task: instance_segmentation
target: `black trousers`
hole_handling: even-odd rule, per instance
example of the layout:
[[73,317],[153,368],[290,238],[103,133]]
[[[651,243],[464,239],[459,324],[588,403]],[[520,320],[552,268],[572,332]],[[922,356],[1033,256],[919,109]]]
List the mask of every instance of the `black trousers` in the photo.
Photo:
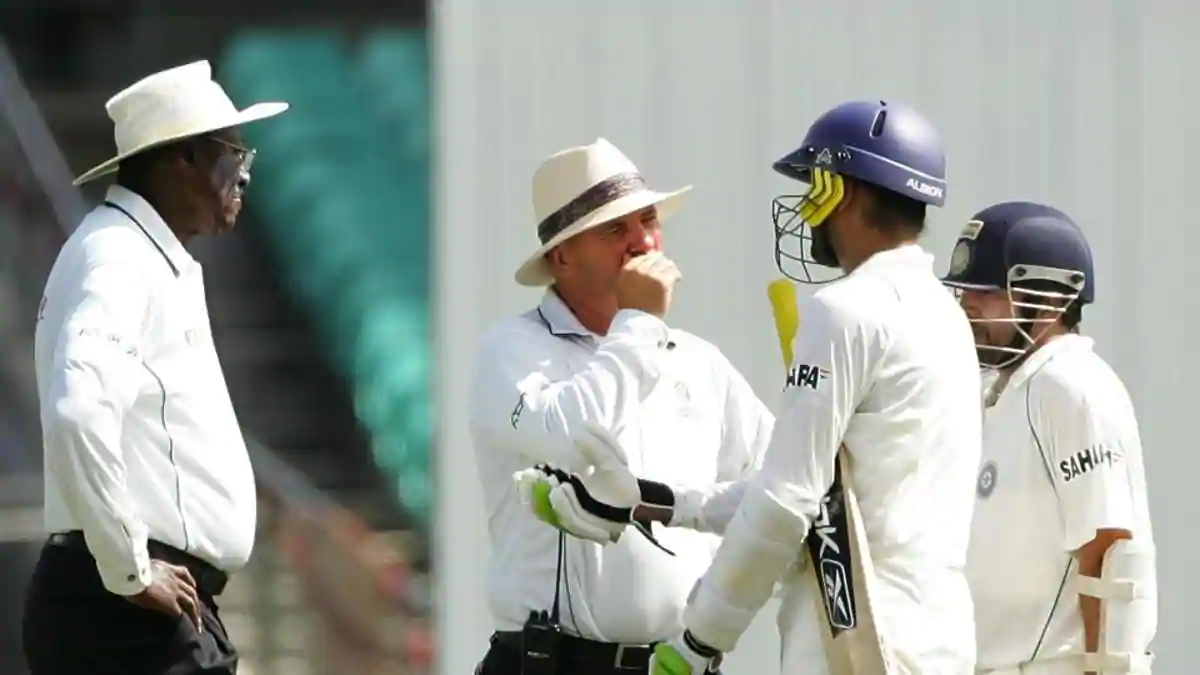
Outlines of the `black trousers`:
[[[616,647],[564,636],[558,654],[558,667],[554,671],[556,675],[649,675],[649,654],[638,654],[636,658],[625,659],[618,668],[612,652]],[[488,651],[476,669],[476,675],[536,675],[523,672],[522,649],[512,640],[500,639],[502,634],[493,634]]]
[[32,675],[234,675],[237,669],[238,655],[230,641],[212,598],[201,595],[203,632],[198,632],[186,616],[175,618],[137,606],[104,588],[94,560],[85,548],[47,545],[42,550],[27,592],[23,623],[23,650]]
[[[595,648],[607,646],[599,643],[579,644],[583,640],[567,638],[560,650],[558,668],[554,671],[558,675],[649,675],[649,655],[638,652],[636,658],[622,659],[622,663],[618,666],[615,659],[607,654],[602,657]],[[531,675],[523,672],[522,649],[509,640],[500,639],[501,634],[493,634],[488,651],[476,668],[475,675]],[[706,675],[722,675],[719,671],[711,671]]]
[[484,657],[476,668],[475,675],[522,675],[522,659],[520,651],[505,645],[498,645],[493,641]]

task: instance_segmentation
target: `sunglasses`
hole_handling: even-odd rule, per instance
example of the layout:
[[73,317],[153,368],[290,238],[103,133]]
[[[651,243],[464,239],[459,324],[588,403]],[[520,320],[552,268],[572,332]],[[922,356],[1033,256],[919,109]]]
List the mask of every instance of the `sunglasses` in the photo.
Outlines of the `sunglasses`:
[[251,166],[256,155],[256,150],[216,137],[208,136],[203,139],[219,144],[232,151],[232,156],[238,161],[237,172],[249,172]]

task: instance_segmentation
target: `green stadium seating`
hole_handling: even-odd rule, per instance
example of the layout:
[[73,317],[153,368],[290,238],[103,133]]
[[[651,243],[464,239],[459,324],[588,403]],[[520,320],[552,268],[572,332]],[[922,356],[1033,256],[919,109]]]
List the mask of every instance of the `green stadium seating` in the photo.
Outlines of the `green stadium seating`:
[[385,128],[402,150],[414,156],[428,158],[430,145],[430,72],[428,52],[425,32],[418,30],[380,29],[365,37],[359,51],[359,68],[364,86],[373,93],[377,113]]
[[356,411],[371,435],[376,462],[393,480],[399,498],[411,512],[427,519],[433,503],[430,290],[429,90],[428,59],[423,31],[376,31],[356,46],[335,31],[306,30],[278,32],[247,31],[234,38],[220,64],[220,76],[236,100],[287,100],[292,107],[285,115],[245,128],[247,140],[259,150],[249,202],[260,216],[266,236],[295,295],[308,307],[336,365],[352,383]]

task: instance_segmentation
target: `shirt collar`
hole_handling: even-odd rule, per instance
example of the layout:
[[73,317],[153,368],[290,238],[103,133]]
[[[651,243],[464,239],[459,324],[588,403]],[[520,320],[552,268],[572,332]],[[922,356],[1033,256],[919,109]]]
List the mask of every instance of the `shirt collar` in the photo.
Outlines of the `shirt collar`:
[[1004,385],[1004,389],[1001,393],[1001,397],[1007,392],[1015,390],[1027,381],[1056,355],[1064,352],[1076,350],[1092,350],[1095,342],[1091,338],[1073,333],[1067,333],[1056,338],[1043,345],[1027,357],[1012,374]]
[[906,244],[895,248],[876,252],[856,268],[855,272],[868,270],[880,267],[889,266],[928,267],[932,272],[933,256],[925,251],[918,244]]
[[177,276],[183,271],[198,264],[158,213],[142,196],[122,186],[113,184],[107,191],[105,201],[118,207],[148,236],[170,265]]
[[538,311],[548,325],[550,332],[556,336],[576,336],[590,338],[597,338],[601,337],[584,327],[558,294],[551,288],[547,289],[539,306]]

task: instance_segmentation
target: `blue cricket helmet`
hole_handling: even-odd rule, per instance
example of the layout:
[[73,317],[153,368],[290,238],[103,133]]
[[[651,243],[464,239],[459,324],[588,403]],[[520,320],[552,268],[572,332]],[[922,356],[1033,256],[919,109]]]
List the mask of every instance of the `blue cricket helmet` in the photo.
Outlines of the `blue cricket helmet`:
[[1006,318],[972,317],[972,322],[978,324],[1003,322],[1014,324],[1017,329],[1012,342],[1006,345],[984,344],[977,341],[982,364],[1001,368],[1013,363],[1029,351],[1041,335],[1040,327],[1055,322],[1072,303],[1087,304],[1094,301],[1095,289],[1093,256],[1085,236],[1074,220],[1058,209],[1034,202],[1012,201],[993,205],[975,214],[963,229],[952,253],[948,274],[943,279],[946,286],[962,291],[1005,292],[1008,296],[1013,316]]
[[[803,195],[782,195],[773,201],[773,219],[776,230],[776,263],[786,276],[802,283],[824,283],[814,279],[808,264],[839,267],[827,232],[822,233],[820,227],[836,209],[844,197],[843,177],[849,177],[929,205],[944,205],[947,186],[945,175],[945,154],[940,134],[922,115],[907,106],[883,101],[856,101],[841,104],[823,114],[809,129],[801,145],[773,164],[774,171],[810,186]],[[803,276],[795,276],[785,263],[800,264]]]
[[1052,207],[1031,202],[1014,201],[996,204],[979,212],[972,217],[959,237],[951,257],[950,268],[943,282],[952,287],[971,290],[1006,290],[1045,287],[1054,287],[1086,304],[1094,301],[1094,265],[1091,249],[1081,229],[1068,215]]

